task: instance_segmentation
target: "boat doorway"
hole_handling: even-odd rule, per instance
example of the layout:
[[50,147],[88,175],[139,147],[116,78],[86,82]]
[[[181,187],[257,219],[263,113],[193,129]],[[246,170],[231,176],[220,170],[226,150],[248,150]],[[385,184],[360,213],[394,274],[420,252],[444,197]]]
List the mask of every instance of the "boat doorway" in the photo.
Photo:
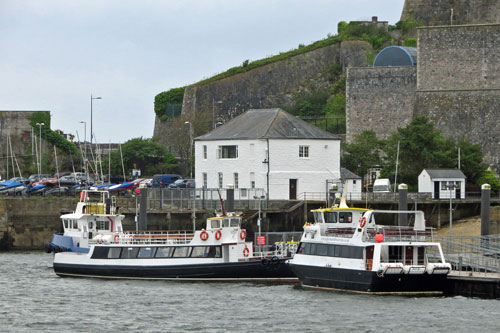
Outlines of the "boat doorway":
[[371,271],[373,266],[373,260],[374,250],[374,246],[367,246],[366,249],[366,269],[369,271]]

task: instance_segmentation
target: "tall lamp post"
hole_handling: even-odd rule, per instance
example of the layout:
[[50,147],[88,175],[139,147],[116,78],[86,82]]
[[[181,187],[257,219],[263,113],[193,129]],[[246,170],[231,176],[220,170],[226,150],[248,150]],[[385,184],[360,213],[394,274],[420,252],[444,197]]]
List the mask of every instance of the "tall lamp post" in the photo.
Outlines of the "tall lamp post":
[[451,246],[452,236],[453,238],[452,227],[452,214],[453,210],[452,205],[452,199],[453,189],[454,191],[457,187],[457,185],[455,184],[449,184],[446,186],[449,191],[450,191],[449,198],[450,198],[449,217],[449,230],[450,244]]
[[213,118],[212,123],[213,121],[213,129],[217,128],[216,127],[215,116],[215,104],[221,104],[224,102],[222,101],[215,101],[215,100],[213,97],[212,103],[213,109],[212,111],[213,115],[212,113]]
[[86,123],[85,121],[81,121],[78,123],[83,123],[84,125],[84,158],[83,163],[85,171],[86,173],[86,164],[85,162],[87,154],[86,133]]
[[45,125],[45,123],[36,123],[37,126],[39,126],[39,133],[40,149],[39,156],[40,154],[39,165],[38,173],[40,176],[41,172],[42,156],[42,149],[41,132],[41,127]]
[[193,168],[191,158],[192,160],[192,152],[193,140],[192,135],[193,137],[192,128],[192,124],[190,121],[186,121],[185,124],[189,124],[190,143],[189,155],[190,155],[189,161],[190,163],[190,179],[192,179],[192,172]]
[[[257,224],[258,224],[258,235],[260,238],[261,234],[261,200],[266,198],[264,197],[266,196],[254,196],[254,199],[257,200],[258,198],[259,202],[259,208]],[[263,253],[262,252],[261,245],[259,245],[259,252]]]
[[90,127],[90,143],[92,146],[93,136],[93,100],[103,99],[101,98],[103,97],[93,97],[91,93],[91,110]]

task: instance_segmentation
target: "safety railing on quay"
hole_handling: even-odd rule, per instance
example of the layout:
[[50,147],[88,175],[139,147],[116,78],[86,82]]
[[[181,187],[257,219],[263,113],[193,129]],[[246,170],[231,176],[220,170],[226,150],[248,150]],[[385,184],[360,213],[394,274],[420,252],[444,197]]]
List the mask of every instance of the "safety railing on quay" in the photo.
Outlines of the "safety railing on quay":
[[452,265],[455,274],[468,276],[472,275],[476,276],[481,274],[486,277],[493,277],[500,278],[500,235],[493,235],[491,236],[485,236],[467,237],[463,236],[455,237],[448,237],[444,236],[436,237],[436,240],[441,243],[446,260]]
[[[178,189],[160,188],[150,188],[148,191],[148,209],[153,210],[170,210],[175,209],[180,210],[185,209],[190,210],[194,209],[203,210],[214,210],[221,211],[221,203],[217,189],[205,189],[201,188],[191,189],[182,188]],[[259,210],[259,205],[261,209],[267,209],[267,202],[264,189],[252,188],[254,189],[234,189],[234,208],[236,211],[241,210]],[[227,199],[227,189],[220,189],[220,196],[226,203]]]

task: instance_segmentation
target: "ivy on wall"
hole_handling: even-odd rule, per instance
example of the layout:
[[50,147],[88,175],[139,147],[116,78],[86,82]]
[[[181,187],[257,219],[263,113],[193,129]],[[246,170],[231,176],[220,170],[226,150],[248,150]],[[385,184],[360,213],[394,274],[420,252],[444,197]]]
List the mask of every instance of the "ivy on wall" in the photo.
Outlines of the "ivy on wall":
[[[76,145],[74,143],[67,140],[60,134],[50,129],[50,114],[47,112],[34,112],[29,118],[30,124],[34,129],[37,134],[41,129],[41,135],[46,141],[60,149],[64,152],[69,153],[75,154],[77,151]],[[40,127],[37,123],[44,123],[44,125]]]

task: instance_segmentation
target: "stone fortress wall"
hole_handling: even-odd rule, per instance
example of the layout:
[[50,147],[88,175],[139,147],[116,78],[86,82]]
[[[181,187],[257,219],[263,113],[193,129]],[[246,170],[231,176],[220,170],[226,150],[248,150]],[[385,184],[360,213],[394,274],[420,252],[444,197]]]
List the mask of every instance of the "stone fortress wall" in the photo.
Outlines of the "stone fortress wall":
[[412,18],[421,21],[424,26],[457,25],[472,24],[494,23],[499,22],[500,14],[500,1],[496,0],[406,0],[403,9],[401,20],[405,20]]

